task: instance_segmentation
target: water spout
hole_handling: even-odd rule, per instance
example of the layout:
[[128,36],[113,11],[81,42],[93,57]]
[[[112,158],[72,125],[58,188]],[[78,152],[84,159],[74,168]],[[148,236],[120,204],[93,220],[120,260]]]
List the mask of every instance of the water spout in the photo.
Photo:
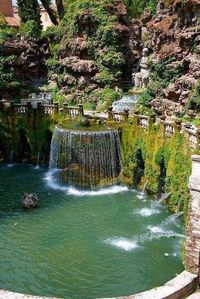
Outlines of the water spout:
[[146,193],[146,189],[148,184],[148,181],[146,181],[143,188],[142,193],[143,197]]
[[40,152],[38,152],[37,159],[37,163],[35,169],[39,169],[40,167]]
[[158,203],[161,203],[167,200],[167,198],[168,200],[171,195],[171,193],[162,193],[160,199],[159,198]]

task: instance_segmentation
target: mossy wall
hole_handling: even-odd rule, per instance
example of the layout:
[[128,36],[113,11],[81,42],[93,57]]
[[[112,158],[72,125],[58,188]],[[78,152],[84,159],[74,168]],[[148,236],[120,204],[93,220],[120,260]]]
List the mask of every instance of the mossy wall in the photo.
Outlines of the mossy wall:
[[[167,203],[170,209],[174,211],[184,210],[185,216],[188,208],[189,195],[188,182],[191,171],[191,155],[198,152],[191,149],[187,140],[177,127],[175,130],[175,134],[171,136],[166,136],[164,130],[164,125],[162,124],[151,123],[147,131],[139,125],[136,117],[132,122],[123,127],[121,136],[122,142],[122,158],[123,164],[122,177],[122,181],[131,186],[142,188],[146,182],[146,190],[150,193],[158,196],[162,193],[171,193]],[[144,163],[144,170],[139,181],[137,179],[138,165],[141,165],[141,155]]]
[[43,162],[48,162],[49,157],[49,150],[51,139],[52,132],[55,124],[58,120],[58,116],[54,115],[45,115],[42,109],[31,109],[26,112],[28,113],[21,114],[11,113],[10,108],[5,109],[0,111],[0,161],[13,162],[36,162],[39,154],[40,154],[40,160]]

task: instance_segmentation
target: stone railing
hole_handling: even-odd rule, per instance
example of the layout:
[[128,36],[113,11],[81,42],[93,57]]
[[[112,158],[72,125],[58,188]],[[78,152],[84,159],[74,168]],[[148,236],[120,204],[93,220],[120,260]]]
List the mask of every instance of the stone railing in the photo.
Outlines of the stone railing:
[[40,92],[39,94],[35,94],[35,93],[30,94],[28,98],[24,99],[21,100],[21,104],[25,104],[29,102],[34,103],[40,103],[48,105],[52,105],[53,103],[52,96],[51,92]]
[[15,112],[20,115],[23,115],[27,113],[27,105],[17,104],[15,104],[14,107],[14,112]]
[[34,102],[29,102],[18,104],[11,100],[8,104],[7,102],[3,100],[4,101],[0,101],[0,112],[5,112],[6,114],[8,113],[12,116],[16,115],[23,116],[33,113],[39,112],[39,113],[44,115],[45,116],[49,116],[61,114],[65,117],[69,116],[69,117],[73,118],[79,116],[83,116],[84,114],[83,105],[79,105],[74,107],[69,106],[65,103],[63,106],[63,108],[59,107],[58,103],[50,104],[43,104],[39,102],[38,103]]
[[150,125],[150,118],[149,116],[139,115],[135,115],[136,119],[137,117],[137,122],[139,126],[146,130],[148,130],[148,129]]
[[188,141],[191,148],[196,149],[200,144],[200,130],[197,128],[193,126],[188,125],[188,126],[184,124],[182,126],[182,130],[181,130],[184,135]]
[[74,118],[78,116],[83,116],[84,114],[84,112],[83,105],[73,106],[68,106],[68,105],[66,102],[64,105],[63,112],[65,116],[70,116],[68,117]]
[[175,133],[175,129],[176,123],[172,121],[169,121],[163,120],[159,118],[158,121],[158,123],[162,124],[164,127],[164,134],[166,137],[170,137],[174,135]]
[[[155,121],[163,126],[164,130],[164,135],[169,138],[173,136],[178,131],[184,135],[189,145],[192,149],[196,149],[200,144],[200,130],[196,127],[192,125],[188,124],[181,124],[180,120],[176,119],[173,121],[165,120],[164,117],[156,118],[152,116],[140,115],[136,113],[130,116],[128,110],[124,110],[123,112],[114,112],[111,106],[105,114],[105,122],[107,118],[109,122],[119,123],[117,124],[123,123],[122,124],[126,123],[130,120],[137,119],[137,125],[147,131]],[[84,112],[83,105],[69,106],[66,102],[60,107],[58,103],[50,104],[46,104],[31,102],[21,104],[17,104],[13,101],[9,102],[2,100],[0,103],[0,113],[5,113],[3,114],[13,116],[17,115],[21,117],[26,117],[24,116],[39,113],[42,117],[42,115],[50,117],[60,115],[64,117],[74,118],[84,116]],[[98,118],[98,113],[96,117]]]
[[53,105],[45,105],[47,104],[43,105],[44,109],[45,116],[46,115],[53,115],[55,111],[55,106]]
[[108,121],[116,122],[119,123],[123,123],[127,122],[129,117],[129,113],[128,110],[124,110],[123,112],[114,112],[112,107],[111,106],[108,110]]

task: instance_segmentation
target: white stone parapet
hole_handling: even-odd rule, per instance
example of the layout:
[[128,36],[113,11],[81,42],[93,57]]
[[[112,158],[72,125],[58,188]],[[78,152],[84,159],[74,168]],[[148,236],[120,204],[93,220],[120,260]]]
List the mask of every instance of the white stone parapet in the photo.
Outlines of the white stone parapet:
[[191,272],[196,274],[200,274],[200,156],[196,155],[192,155],[192,173],[189,180],[190,196],[188,215],[187,237],[186,240],[186,268]]
[[198,155],[193,155],[192,158],[192,173],[190,177],[189,184],[189,186],[190,190],[199,191],[200,193],[200,156]]

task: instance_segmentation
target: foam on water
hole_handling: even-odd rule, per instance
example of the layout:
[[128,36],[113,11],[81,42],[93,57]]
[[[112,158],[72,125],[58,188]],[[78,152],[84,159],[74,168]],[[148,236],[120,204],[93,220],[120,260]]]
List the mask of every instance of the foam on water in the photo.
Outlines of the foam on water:
[[103,242],[114,247],[116,247],[123,250],[128,251],[132,251],[139,247],[138,246],[137,242],[134,240],[128,239],[121,237],[118,238],[108,239]]
[[159,210],[158,210],[154,208],[142,208],[141,210],[137,210],[136,213],[137,214],[138,214],[144,217],[148,217],[153,215],[155,214],[159,214]]
[[50,187],[52,189],[62,191],[67,191],[68,189],[68,187],[66,186],[62,186],[64,185],[59,184],[58,179],[57,177],[60,172],[60,170],[58,169],[52,169],[54,170],[49,170],[45,175],[44,179],[46,182],[48,187]]
[[5,166],[9,168],[12,167],[16,165],[14,163],[10,163]]
[[76,196],[89,196],[106,195],[120,193],[127,191],[128,191],[128,188],[124,186],[112,186],[110,187],[98,190],[91,190],[87,191],[83,190],[79,190],[73,187],[68,187],[68,194]]
[[34,167],[35,171],[36,170],[40,169],[40,167],[41,166],[37,165],[35,166]]
[[149,229],[152,234],[151,237],[151,239],[160,239],[161,237],[165,237],[169,238],[174,237],[181,238],[185,238],[185,235],[178,233],[175,232],[170,230],[165,229],[159,226],[148,226],[147,228]]
[[82,196],[94,196],[101,195],[99,196],[106,195],[120,193],[128,191],[128,188],[124,186],[113,186],[106,188],[98,190],[80,190],[70,186],[65,186],[60,184],[58,178],[60,171],[59,169],[52,169],[54,170],[49,170],[45,175],[44,179],[49,187],[52,189],[66,192],[67,194],[81,197]]
[[143,192],[141,192],[136,195],[138,199],[140,199],[144,201],[146,201],[145,197],[146,199],[146,194]]
[[161,225],[165,226],[168,225],[173,224],[177,226],[181,225],[179,224],[181,223],[177,222],[177,219],[181,216],[183,216],[183,212],[179,212],[175,214],[173,214],[168,217],[163,221],[162,221]]

